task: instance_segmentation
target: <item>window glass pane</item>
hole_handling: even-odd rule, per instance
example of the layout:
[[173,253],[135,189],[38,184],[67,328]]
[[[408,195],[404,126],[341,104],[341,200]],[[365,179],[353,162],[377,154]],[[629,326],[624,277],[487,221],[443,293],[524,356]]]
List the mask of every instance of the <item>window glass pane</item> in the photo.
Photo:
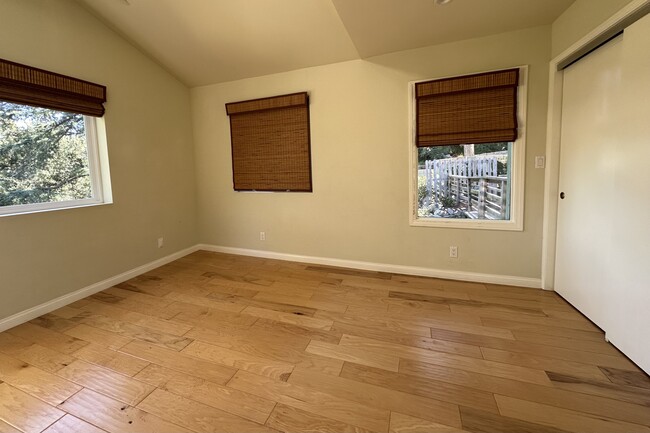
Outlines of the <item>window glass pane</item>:
[[512,143],[488,143],[485,144],[424,147],[418,149],[418,173],[417,180],[418,202],[418,219],[438,218],[510,220],[510,187],[512,152]]
[[0,206],[20,205],[86,199],[92,197],[92,191],[84,119],[83,115],[11,103],[0,101]]

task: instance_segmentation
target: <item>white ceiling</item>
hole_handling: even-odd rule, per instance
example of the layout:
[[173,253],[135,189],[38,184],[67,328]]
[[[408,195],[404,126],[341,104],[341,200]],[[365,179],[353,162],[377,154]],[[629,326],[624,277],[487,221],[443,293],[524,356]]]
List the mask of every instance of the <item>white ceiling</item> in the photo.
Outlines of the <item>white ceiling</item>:
[[155,59],[189,86],[193,87],[378,55],[392,52],[552,23],[575,0],[456,0],[445,6],[436,5],[433,0],[77,0],[109,25]]

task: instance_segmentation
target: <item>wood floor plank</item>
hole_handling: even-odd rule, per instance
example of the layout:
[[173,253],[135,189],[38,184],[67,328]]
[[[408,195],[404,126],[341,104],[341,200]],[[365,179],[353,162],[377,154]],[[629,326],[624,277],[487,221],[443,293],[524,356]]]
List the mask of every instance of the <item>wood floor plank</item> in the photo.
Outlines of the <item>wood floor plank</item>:
[[501,415],[533,422],[573,432],[582,432],[587,431],[597,433],[634,433],[650,432],[650,427],[607,418],[602,416],[585,414],[565,409],[504,396],[495,395]]
[[253,298],[259,300],[285,304],[305,307],[320,310],[344,313],[348,306],[342,303],[330,302],[320,302],[309,299],[304,299],[287,295],[276,294],[269,292],[260,292]]
[[351,324],[335,322],[333,328],[335,331],[339,331],[342,335],[345,334],[388,342],[412,347],[461,355],[476,358],[482,358],[481,350],[478,346],[435,339],[428,337],[416,336],[390,331],[384,331],[373,328],[364,327]]
[[99,302],[91,301],[81,308],[81,310],[108,317],[117,320],[126,322],[146,328],[177,336],[181,336],[191,329],[191,325],[158,318],[154,316],[135,312],[124,309],[117,306]]
[[169,300],[182,302],[210,308],[216,310],[234,313],[239,313],[244,309],[244,305],[233,303],[234,302],[220,301],[200,296],[196,296],[183,293],[172,292],[164,297]]
[[327,394],[311,387],[295,385],[291,383],[283,382],[239,370],[227,386],[246,392],[318,415],[356,426],[379,432],[388,430],[389,418],[389,411],[364,405]]
[[73,357],[53,350],[26,340],[8,333],[8,332],[0,333],[0,352],[35,366],[51,373],[59,370],[70,363],[74,361]]
[[275,320],[264,319],[260,318],[252,325],[252,329],[258,329],[278,335],[282,335],[286,334],[290,336],[299,336],[308,338],[311,340],[316,340],[336,344],[340,341],[341,336],[341,332],[332,329],[328,331],[306,327],[307,326],[296,325],[274,321]]
[[292,364],[275,360],[271,360],[209,344],[199,341],[195,341],[183,350],[182,353],[201,359],[234,368],[248,371],[253,373],[278,379],[285,380],[291,373],[294,367]]
[[369,366],[391,371],[397,372],[399,367],[399,358],[394,355],[384,353],[378,354],[354,347],[349,347],[316,341],[312,341],[305,350],[306,352],[318,355]]
[[464,431],[453,427],[414,417],[396,412],[392,412],[391,415],[389,433],[463,433]]
[[456,313],[449,311],[420,311],[416,309],[394,308],[389,311],[386,309],[382,312],[370,307],[367,305],[349,305],[346,314],[357,316],[371,316],[391,318],[399,320],[414,322],[422,326],[431,327],[436,327],[439,321],[443,321],[463,324],[482,325],[481,317],[472,314]]
[[134,341],[123,347],[120,351],[124,353],[144,359],[151,363],[192,375],[196,375],[206,380],[220,384],[224,384],[229,381],[236,371],[235,369],[225,366],[201,360],[169,349],[165,349],[148,343],[138,341]]
[[0,354],[0,380],[22,391],[40,399],[52,405],[56,405],[67,398],[79,391],[81,387],[74,384],[57,376],[14,358]]
[[119,320],[116,320],[105,316],[92,314],[83,319],[83,323],[89,326],[120,335],[130,340],[137,339],[178,351],[187,346],[192,340],[188,338],[162,332],[143,327]]
[[612,382],[619,385],[624,385],[650,389],[650,377],[645,373],[641,371],[629,371],[608,367],[600,367],[600,369],[609,379]]
[[164,390],[224,411],[261,424],[265,423],[276,403],[272,401],[221,385],[206,381],[200,378],[152,364],[136,376],[136,378]]
[[539,356],[488,348],[481,348],[483,359],[509,364],[532,368],[542,370],[553,370],[557,372],[595,380],[607,381],[607,378],[598,367],[592,365],[543,357]]
[[553,427],[507,417],[496,414],[484,412],[471,408],[460,407],[463,428],[470,432],[493,433],[566,433],[566,431]]
[[416,360],[438,365],[452,367],[474,372],[482,373],[505,378],[512,378],[531,383],[546,385],[550,385],[550,381],[543,370],[534,369],[505,364],[497,362],[422,349],[390,343],[344,334],[341,340],[341,345],[364,350],[373,353],[388,354],[402,358]]
[[300,325],[316,329],[327,330],[331,329],[333,322],[327,319],[323,319],[305,316],[289,313],[279,312],[262,308],[247,306],[242,312],[242,314],[250,315],[255,317],[267,319],[295,325]]
[[547,371],[547,375],[555,387],[580,393],[589,394],[627,402],[643,406],[650,407],[650,390],[626,385],[620,385],[609,382],[597,380],[590,380],[579,377],[572,376],[555,372]]
[[318,415],[283,404],[278,404],[272,413],[267,423],[268,426],[283,432],[290,433],[311,433],[315,432],[330,433],[373,433],[369,430],[355,426]]
[[69,353],[73,353],[82,347],[91,343],[97,344],[112,350],[116,350],[129,343],[132,339],[107,330],[101,329],[84,324],[81,324],[65,332],[65,334],[74,338],[84,343]]
[[57,407],[79,418],[108,432],[133,433],[194,433],[190,430],[171,423],[144,411],[128,405],[88,389],[84,389]]
[[137,407],[161,418],[198,432],[211,433],[217,431],[227,433],[270,433],[275,431],[259,424],[252,422],[215,408],[162,390],[157,389],[152,393]]
[[0,433],[21,433],[21,431],[7,423],[1,420],[0,421]]
[[93,425],[71,415],[67,414],[42,432],[44,433],[106,433],[105,431]]
[[491,393],[431,379],[403,374],[346,362],[339,376],[345,378],[359,382],[372,384],[378,386],[442,401],[446,401],[461,406],[473,407],[485,411],[498,413],[496,403]]
[[249,328],[257,319],[256,317],[223,311],[197,305],[180,302],[174,302],[160,312],[163,317],[169,318],[179,322],[188,324],[192,326],[197,326],[214,329],[222,329],[226,328],[235,329],[242,329]]
[[8,333],[26,340],[65,354],[70,354],[89,343],[72,336],[63,334],[29,323],[25,323],[6,331]]
[[98,365],[128,376],[134,376],[148,365],[150,362],[132,356],[91,343],[75,352],[74,357],[90,363]]
[[47,313],[28,322],[50,330],[58,332],[63,332],[71,328],[75,327],[78,323],[77,321],[57,316],[51,313]]
[[352,380],[341,377],[334,377],[324,374],[316,373],[302,369],[295,369],[288,382],[300,386],[313,388],[328,394],[369,406],[385,409],[394,413],[396,411],[433,422],[456,427],[460,427],[459,409],[457,405],[444,401],[432,399],[387,388],[368,383]]
[[595,341],[581,339],[577,339],[547,335],[535,332],[523,331],[517,330],[513,332],[516,340],[538,344],[583,351],[584,352],[592,352],[617,356],[619,353],[617,349],[605,340]]
[[39,433],[65,415],[65,413],[18,389],[13,387],[6,383],[0,382],[0,420],[26,433]]
[[135,405],[155,389],[149,385],[132,378],[92,364],[78,360],[56,373],[60,376],[85,387],[101,393],[130,405]]
[[496,377],[489,375],[476,373],[409,360],[403,360],[400,364],[400,372],[407,374],[444,382],[452,383],[492,393],[567,409],[597,416],[604,416],[625,421],[646,425],[650,424],[650,411],[644,406],[597,396],[573,392],[553,387],[532,384],[514,380]]
[[513,331],[523,331],[539,333],[551,336],[566,337],[577,339],[581,339],[593,341],[602,341],[605,337],[603,332],[598,330],[580,330],[563,327],[534,324],[509,320],[492,318],[482,318],[481,320],[484,326],[496,328],[501,328]]
[[614,354],[610,355],[551,346],[519,341],[513,341],[497,338],[437,329],[432,329],[432,336],[437,339],[475,345],[483,347],[531,354],[550,358],[582,363],[598,366],[607,366],[634,371],[638,371],[638,367],[624,357],[619,354]]
[[414,323],[410,321],[402,321],[390,318],[386,318],[381,316],[377,317],[367,315],[362,316],[320,311],[315,314],[315,317],[329,319],[337,323],[342,324],[356,326],[361,326],[365,328],[372,328],[378,331],[397,332],[405,334],[423,337],[430,337],[430,330],[427,324]]

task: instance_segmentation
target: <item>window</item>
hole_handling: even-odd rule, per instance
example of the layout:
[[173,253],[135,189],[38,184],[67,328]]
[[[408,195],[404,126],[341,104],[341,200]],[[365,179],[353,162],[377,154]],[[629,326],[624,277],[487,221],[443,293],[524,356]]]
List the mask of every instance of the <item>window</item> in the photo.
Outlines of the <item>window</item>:
[[103,124],[100,117],[104,114],[105,88],[101,86],[16,63],[0,60],[0,215],[9,215],[98,204],[110,201],[110,188],[105,145],[100,147],[100,134],[103,139]]
[[411,113],[414,121],[411,163],[411,224],[417,226],[523,230],[523,201],[525,150],[526,67],[412,83],[413,100]]
[[226,104],[226,111],[230,118],[232,157],[234,191],[267,191],[312,192],[310,145],[309,102],[307,92],[292,94]]

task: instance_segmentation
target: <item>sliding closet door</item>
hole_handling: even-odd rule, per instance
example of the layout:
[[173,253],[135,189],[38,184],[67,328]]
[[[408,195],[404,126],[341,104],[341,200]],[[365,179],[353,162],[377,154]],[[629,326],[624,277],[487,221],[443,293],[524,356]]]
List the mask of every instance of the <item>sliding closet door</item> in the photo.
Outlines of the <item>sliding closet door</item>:
[[646,16],[626,29],[624,33],[566,69],[564,75],[561,146],[560,185],[564,198],[559,200],[555,286],[557,291],[605,331],[609,340],[644,369],[650,372],[650,345],[647,340],[650,331],[650,16]]

